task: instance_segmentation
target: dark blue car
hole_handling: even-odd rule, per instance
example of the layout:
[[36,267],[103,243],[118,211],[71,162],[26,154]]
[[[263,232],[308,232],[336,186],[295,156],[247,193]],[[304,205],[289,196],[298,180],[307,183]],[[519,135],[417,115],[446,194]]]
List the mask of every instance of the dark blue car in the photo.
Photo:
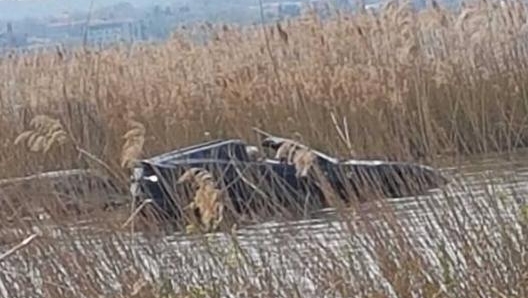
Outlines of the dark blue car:
[[[248,153],[260,150],[255,146],[251,146],[238,139],[210,141],[173,151],[138,162],[134,170],[130,190],[137,204],[148,198],[152,200],[158,215],[171,219],[179,219],[182,214],[182,209],[189,201],[188,197],[191,190],[185,183],[177,183],[178,178],[191,167],[203,168],[212,173],[219,187],[226,190],[233,206],[240,213],[270,211],[280,209],[287,212],[296,209],[301,209],[308,205],[312,208],[328,208],[327,198],[329,191],[343,203],[353,199],[364,201],[374,192],[385,197],[398,197],[422,194],[447,182],[445,178],[431,167],[409,163],[380,161],[342,160],[328,156],[316,150],[310,149],[315,155],[315,162],[327,183],[325,189],[311,177],[298,177],[294,164],[286,163],[273,157],[254,158]],[[260,149],[274,151],[282,144],[291,140],[279,137],[269,136],[262,141]]]

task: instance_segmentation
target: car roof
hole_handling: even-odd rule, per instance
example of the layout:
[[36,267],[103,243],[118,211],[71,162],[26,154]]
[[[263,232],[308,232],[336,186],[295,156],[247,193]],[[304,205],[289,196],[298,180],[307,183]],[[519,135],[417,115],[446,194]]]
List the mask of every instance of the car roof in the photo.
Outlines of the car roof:
[[170,151],[150,158],[139,161],[154,164],[174,163],[175,160],[181,160],[186,163],[190,160],[208,160],[206,159],[215,160],[223,160],[225,159],[206,156],[202,156],[198,153],[203,152],[212,151],[215,149],[221,149],[233,146],[244,148],[243,152],[238,152],[245,155],[241,157],[244,161],[248,159],[245,151],[246,143],[239,139],[215,139],[215,140],[204,142]]

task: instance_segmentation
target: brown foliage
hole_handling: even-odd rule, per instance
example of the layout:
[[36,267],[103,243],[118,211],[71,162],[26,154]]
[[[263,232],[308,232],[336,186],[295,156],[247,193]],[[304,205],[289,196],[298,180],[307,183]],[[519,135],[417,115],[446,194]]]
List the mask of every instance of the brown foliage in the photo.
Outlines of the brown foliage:
[[[117,172],[125,172],[133,160],[203,140],[206,133],[211,137],[241,137],[251,140],[251,125],[282,135],[302,134],[306,144],[337,155],[354,154],[356,158],[379,156],[409,160],[427,158],[433,161],[439,154],[499,151],[525,147],[528,142],[527,101],[528,64],[526,7],[522,1],[504,1],[499,5],[488,0],[465,6],[459,13],[436,7],[418,12],[392,2],[376,13],[340,14],[323,21],[311,15],[277,25],[239,28],[191,27],[177,31],[165,44],[144,44],[100,50],[80,49],[32,55],[13,55],[0,61],[0,177],[15,177],[48,169],[81,167],[86,161],[78,158],[80,147],[85,149]],[[423,249],[421,240],[412,242],[409,233],[382,212],[372,221],[366,220],[357,226],[344,224],[338,230],[315,231],[317,235],[330,236],[343,232],[341,252],[325,240],[311,239],[313,230],[294,227],[292,235],[270,235],[273,240],[250,253],[236,245],[235,253],[218,252],[226,242],[210,246],[165,244],[165,237],[136,244],[116,229],[129,216],[92,212],[89,218],[104,228],[88,229],[40,225],[43,235],[6,259],[0,277],[9,297],[104,297],[110,287],[117,292],[116,298],[137,295],[158,297],[158,280],[135,284],[142,269],[171,264],[181,297],[228,296],[294,297],[307,296],[300,288],[303,283],[313,296],[366,297],[483,297],[527,297],[526,224],[508,221],[495,197],[484,190],[485,198],[462,197],[460,201],[471,202],[483,219],[477,220],[450,197],[446,212],[435,207],[426,211],[438,225],[420,232],[431,234],[431,249]],[[0,218],[2,238],[9,249],[33,234],[35,226],[16,216]],[[217,220],[223,205],[219,190],[204,182],[206,188],[196,200],[205,212],[204,225]],[[52,205],[48,200],[24,200],[41,196],[37,191],[19,200],[35,210]],[[76,146],[64,146],[54,155],[52,148],[66,140],[63,130],[76,139]],[[191,38],[197,34],[218,37],[200,44]],[[7,207],[12,200],[11,193],[0,194]],[[157,254],[179,250],[167,260]],[[442,250],[441,243],[448,240],[457,242]],[[37,115],[61,115],[61,121]],[[140,237],[154,237],[151,230]],[[29,120],[31,128],[21,134]],[[348,119],[337,127],[337,119]]]
[[311,150],[299,147],[297,143],[291,142],[284,142],[277,150],[275,158],[287,163],[295,165],[296,171],[296,175],[299,177],[306,177],[310,168],[314,165],[315,159],[315,155]]
[[[93,152],[117,171],[128,162],[127,155],[149,155],[202,140],[206,131],[213,137],[251,137],[248,127],[258,126],[268,131],[289,135],[299,131],[310,145],[327,148],[337,154],[355,152],[358,157],[385,156],[402,159],[430,158],[448,152],[469,153],[507,150],[525,146],[528,140],[524,84],[528,78],[522,41],[526,38],[526,12],[524,4],[515,2],[503,7],[490,5],[468,6],[458,14],[439,8],[415,13],[406,6],[393,3],[384,7],[378,14],[367,13],[351,16],[344,14],[322,21],[311,15],[267,28],[281,34],[268,35],[269,53],[261,27],[234,27],[224,32],[221,27],[180,29],[165,45],[138,45],[126,50],[120,47],[97,51],[75,49],[62,53],[62,60],[55,54],[22,55],[0,61],[0,68],[5,70],[5,79],[0,87],[1,106],[14,112],[1,114],[0,143],[13,140],[26,113],[44,114],[50,111],[71,116],[64,118],[63,123],[89,152]],[[118,138],[132,128],[126,119],[129,112],[150,128],[144,139],[134,137],[124,146]],[[342,140],[331,115],[347,119],[345,130],[354,137],[349,144]],[[13,148],[5,148],[0,157],[1,163],[15,171],[17,163]],[[217,30],[221,38],[197,45],[189,36],[195,33],[214,34]],[[64,167],[77,166],[76,154],[66,152],[60,156]],[[73,113],[78,108],[71,104],[74,99],[88,107],[85,118]],[[51,167],[57,161],[49,160],[42,166]],[[148,140],[148,148],[140,149]]]
[[142,152],[145,139],[146,130],[144,125],[136,121],[130,120],[129,123],[129,129],[122,138],[125,139],[125,143],[123,144],[121,158],[121,166],[124,168],[130,168],[133,164],[140,156]]
[[214,231],[222,221],[223,219],[224,208],[226,203],[225,193],[218,189],[215,185],[214,177],[207,170],[199,168],[191,168],[183,173],[178,180],[179,183],[186,182],[192,182],[195,192],[191,203],[186,207],[194,211],[196,208],[199,213],[199,228],[204,230],[206,232]]
[[14,145],[24,144],[31,152],[38,152],[47,153],[54,144],[62,145],[68,140],[68,136],[59,120],[50,117],[46,115],[37,115],[31,120],[30,125],[33,128],[20,133],[14,141]]

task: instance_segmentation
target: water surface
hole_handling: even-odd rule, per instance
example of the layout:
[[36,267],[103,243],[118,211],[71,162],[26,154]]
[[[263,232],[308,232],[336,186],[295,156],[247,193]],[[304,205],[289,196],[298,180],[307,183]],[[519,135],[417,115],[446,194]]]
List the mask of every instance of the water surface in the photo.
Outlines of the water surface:
[[[399,245],[393,228],[398,227],[417,251],[421,252],[432,266],[439,266],[436,252],[441,244],[454,258],[460,253],[459,248],[462,241],[452,229],[462,229],[470,237],[471,233],[491,235],[497,231],[497,246],[502,241],[499,231],[501,226],[509,224],[516,230],[520,207],[528,202],[526,195],[528,188],[528,152],[519,152],[511,156],[484,156],[460,161],[446,160],[440,168],[453,182],[442,190],[434,190],[428,195],[385,200],[385,212],[375,203],[364,203],[354,214],[350,213],[347,220],[334,210],[323,210],[310,219],[287,222],[268,222],[239,229],[236,235],[240,249],[248,259],[235,270],[228,259],[233,249],[233,241],[225,234],[212,234],[206,242],[203,238],[175,234],[153,238],[138,234],[133,236],[125,233],[101,238],[82,231],[78,240],[63,240],[59,235],[54,249],[46,252],[33,250],[30,259],[23,253],[11,256],[8,261],[0,263],[0,292],[5,297],[34,297],[45,278],[39,277],[38,271],[56,269],[58,275],[64,275],[63,285],[71,290],[77,288],[75,282],[67,280],[72,268],[57,268],[57,258],[79,254],[86,256],[104,277],[105,287],[120,289],[114,273],[122,269],[116,256],[120,254],[129,262],[141,268],[148,277],[159,280],[164,275],[176,283],[204,285],[203,276],[215,277],[218,281],[233,279],[233,271],[246,270],[244,274],[254,279],[255,284],[259,285],[259,270],[273,271],[277,279],[297,284],[307,297],[318,297],[317,288],[310,275],[319,270],[318,266],[325,262],[342,262],[342,267],[379,284],[391,292],[380,273],[375,251],[379,245]],[[19,284],[24,291],[5,293],[5,284],[11,284],[10,289]],[[463,261],[455,268],[461,272],[466,269]],[[387,225],[387,216],[391,217],[391,230]],[[21,275],[31,278],[20,279]],[[213,257],[213,250],[218,254]]]

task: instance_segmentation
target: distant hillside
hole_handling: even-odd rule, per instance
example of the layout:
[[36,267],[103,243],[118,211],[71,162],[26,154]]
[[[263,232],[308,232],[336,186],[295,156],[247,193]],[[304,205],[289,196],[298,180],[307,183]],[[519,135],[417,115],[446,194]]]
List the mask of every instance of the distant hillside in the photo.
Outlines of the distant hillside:
[[117,4],[121,2],[127,2],[137,7],[143,7],[158,4],[162,4],[180,1],[156,0],[133,0],[127,1],[119,0],[0,0],[0,19],[5,20],[17,20],[25,18],[39,18],[53,15],[57,15],[65,12],[86,11],[90,8],[90,3],[93,1],[93,5],[94,9],[100,8],[106,6]]

